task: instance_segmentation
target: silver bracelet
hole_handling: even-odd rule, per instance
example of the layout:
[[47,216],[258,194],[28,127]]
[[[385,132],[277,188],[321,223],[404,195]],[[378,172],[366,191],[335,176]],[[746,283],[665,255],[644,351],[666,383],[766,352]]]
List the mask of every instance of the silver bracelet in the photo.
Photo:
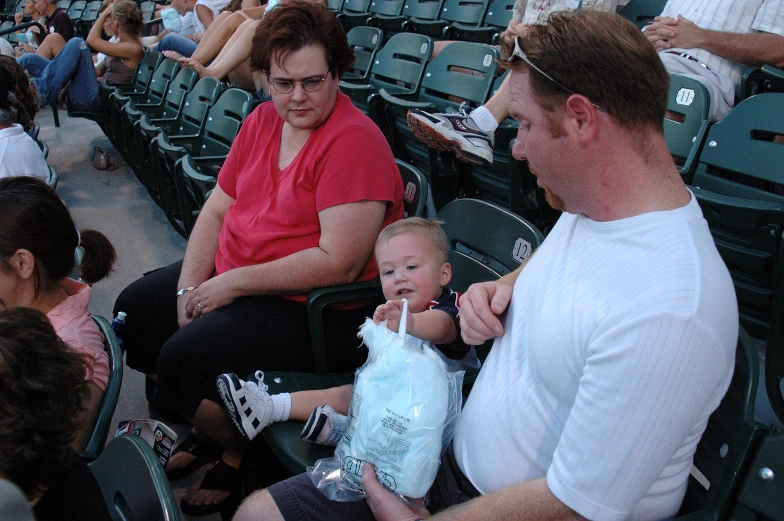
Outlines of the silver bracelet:
[[176,292],[176,296],[178,297],[184,295],[186,292],[194,290],[199,286],[194,286],[196,287],[189,287],[180,289]]

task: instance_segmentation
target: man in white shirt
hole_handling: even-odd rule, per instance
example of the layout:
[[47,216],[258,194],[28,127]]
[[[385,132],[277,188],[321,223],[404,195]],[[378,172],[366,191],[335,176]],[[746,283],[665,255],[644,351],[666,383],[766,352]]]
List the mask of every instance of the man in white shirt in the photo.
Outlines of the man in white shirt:
[[[553,14],[545,24],[530,27],[517,41],[509,61],[509,111],[520,126],[513,155],[528,160],[551,204],[565,211],[540,248],[515,272],[495,282],[475,284],[461,298],[460,322],[465,343],[476,346],[493,337],[496,341],[461,414],[452,446],[447,452],[429,496],[432,520],[536,520],[653,521],[673,517],[681,505],[697,443],[731,381],[738,330],[738,314],[733,285],[696,201],[677,173],[662,134],[670,76],[642,33],[615,14],[581,11]],[[249,497],[234,519],[294,520],[411,521],[425,517],[427,513],[412,510],[378,483],[371,466],[365,464],[363,482],[369,500],[353,503],[329,502],[303,474]]]
[[42,153],[35,141],[26,133],[21,125],[14,123],[16,116],[16,111],[12,104],[15,100],[13,93],[16,84],[12,75],[6,69],[0,69],[0,177],[23,176],[30,176],[37,177],[48,183],[50,177],[49,170]]
[[767,64],[784,67],[784,2],[780,0],[716,0],[709,2],[697,0],[669,0],[655,23],[645,28],[646,34],[657,50],[668,72],[684,75],[700,81],[709,90],[711,99],[710,116],[711,121],[719,121],[728,114],[735,102],[735,93],[745,67]]

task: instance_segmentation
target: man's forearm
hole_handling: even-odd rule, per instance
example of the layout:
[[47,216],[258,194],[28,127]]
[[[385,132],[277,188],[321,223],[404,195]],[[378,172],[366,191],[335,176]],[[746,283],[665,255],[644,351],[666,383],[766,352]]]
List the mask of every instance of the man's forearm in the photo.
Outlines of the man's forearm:
[[784,37],[769,33],[738,34],[718,31],[702,30],[697,47],[704,49],[729,60],[747,65],[758,65],[769,64],[779,67],[784,66]]
[[552,494],[547,486],[545,477],[516,484],[457,506],[448,509],[432,517],[432,521],[474,521],[502,519],[508,521],[564,521],[583,520],[584,518],[564,504]]

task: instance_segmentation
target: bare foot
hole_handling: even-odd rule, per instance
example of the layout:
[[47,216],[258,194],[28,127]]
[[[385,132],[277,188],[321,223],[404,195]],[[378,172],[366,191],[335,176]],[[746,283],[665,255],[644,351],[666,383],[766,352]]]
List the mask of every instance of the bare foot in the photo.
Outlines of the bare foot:
[[207,77],[215,77],[209,69],[197,61],[193,59],[189,59],[184,63],[189,67],[193,68],[197,73],[200,79]]
[[174,51],[168,50],[167,51],[163,51],[163,55],[168,58],[170,58],[179,61],[185,58],[180,54]]

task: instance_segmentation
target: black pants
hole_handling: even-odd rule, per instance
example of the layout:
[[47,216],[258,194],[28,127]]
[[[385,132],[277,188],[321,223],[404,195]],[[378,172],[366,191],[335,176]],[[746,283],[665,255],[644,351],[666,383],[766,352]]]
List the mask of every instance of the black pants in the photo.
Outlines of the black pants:
[[[244,379],[252,371],[313,371],[314,365],[305,305],[277,297],[242,297],[225,307],[206,314],[180,329],[177,324],[177,285],[182,265],[181,261],[144,276],[123,290],[115,303],[114,312],[124,311],[127,315],[124,337],[128,366],[148,374],[158,374],[154,404],[192,416],[204,398],[220,403],[215,384],[217,375],[232,371]],[[374,312],[372,306],[355,310],[328,311],[323,318],[330,371],[350,371],[363,364],[368,351],[357,338],[357,327]]]

